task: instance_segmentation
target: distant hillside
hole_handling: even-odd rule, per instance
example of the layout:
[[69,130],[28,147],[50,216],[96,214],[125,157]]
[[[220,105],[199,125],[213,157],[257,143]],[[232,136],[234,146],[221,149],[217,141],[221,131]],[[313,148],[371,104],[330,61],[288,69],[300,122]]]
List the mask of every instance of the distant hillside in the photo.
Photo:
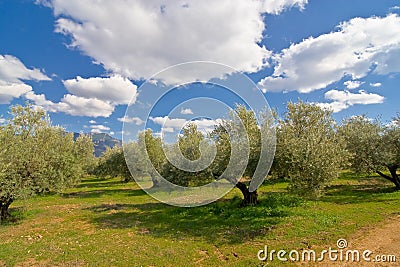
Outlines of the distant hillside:
[[[106,150],[106,146],[111,148],[115,146],[120,146],[122,145],[122,141],[118,139],[114,138],[109,135],[105,133],[87,133],[87,135],[91,136],[94,144],[95,151],[94,153],[96,157],[98,157]],[[79,138],[80,133],[74,133],[74,136],[75,140],[78,136]]]

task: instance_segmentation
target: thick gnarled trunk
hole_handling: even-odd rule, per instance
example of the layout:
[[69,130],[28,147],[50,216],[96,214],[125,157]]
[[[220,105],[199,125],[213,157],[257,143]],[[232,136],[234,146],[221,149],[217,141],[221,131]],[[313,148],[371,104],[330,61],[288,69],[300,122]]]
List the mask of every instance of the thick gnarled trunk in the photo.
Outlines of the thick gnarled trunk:
[[257,191],[250,192],[247,185],[241,182],[237,182],[236,186],[242,193],[244,198],[242,202],[242,206],[249,206],[258,204],[258,196]]
[[13,198],[6,198],[4,197],[0,199],[0,221],[4,221],[10,214],[9,213],[9,207],[13,201]]

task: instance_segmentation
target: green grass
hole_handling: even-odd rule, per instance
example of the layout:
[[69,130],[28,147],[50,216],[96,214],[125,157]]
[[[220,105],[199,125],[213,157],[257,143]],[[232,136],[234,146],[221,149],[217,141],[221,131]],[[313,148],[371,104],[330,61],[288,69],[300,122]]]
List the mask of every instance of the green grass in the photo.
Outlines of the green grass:
[[100,179],[93,177],[86,178],[79,186],[60,195],[49,195],[14,203],[12,207],[13,221],[0,225],[0,265],[11,266],[17,265],[102,266],[258,266],[262,264],[257,258],[257,252],[265,246],[276,249],[292,249],[319,248],[333,246],[338,238],[350,239],[357,230],[380,222],[391,216],[399,215],[400,192],[394,192],[391,184],[377,177],[356,177],[349,173],[345,173],[328,188],[326,195],[317,200],[308,200],[287,194],[285,182],[267,183],[259,189],[261,204],[253,207],[239,208],[240,200],[240,192],[236,189],[220,200],[206,206],[191,208],[181,208],[169,206],[158,202],[139,189],[135,183],[122,183],[117,179]]

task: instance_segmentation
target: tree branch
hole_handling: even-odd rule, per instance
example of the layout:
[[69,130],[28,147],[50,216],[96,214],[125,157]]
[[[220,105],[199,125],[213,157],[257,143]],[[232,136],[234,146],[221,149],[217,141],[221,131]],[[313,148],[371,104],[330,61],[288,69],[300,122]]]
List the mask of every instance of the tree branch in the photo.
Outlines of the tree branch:
[[393,178],[387,175],[386,175],[380,171],[376,170],[376,173],[380,175],[382,177],[394,183],[395,182]]

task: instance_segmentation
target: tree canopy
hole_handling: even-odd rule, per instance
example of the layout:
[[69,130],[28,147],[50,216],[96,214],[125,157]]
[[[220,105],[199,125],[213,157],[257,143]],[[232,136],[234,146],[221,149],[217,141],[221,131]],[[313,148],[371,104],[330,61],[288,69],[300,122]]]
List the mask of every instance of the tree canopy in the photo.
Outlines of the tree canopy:
[[[349,162],[352,169],[357,172],[376,172],[382,177],[394,183],[396,189],[400,191],[400,180],[397,171],[400,165],[400,115],[397,116],[390,125],[384,125],[378,120],[373,120],[369,119],[364,115],[360,116],[354,116],[343,121],[340,132],[346,141],[346,148],[351,154]],[[388,175],[384,173],[384,170],[388,170],[390,174]]]
[[279,121],[279,125],[277,131],[277,138],[276,165],[277,171],[281,176],[288,177],[290,182],[289,188],[293,191],[303,195],[311,195],[315,196],[320,195],[325,185],[338,176],[341,169],[345,162],[347,155],[343,138],[337,134],[337,126],[332,116],[332,112],[321,108],[313,104],[300,101],[297,103],[288,103],[288,110],[283,119]]
[[85,170],[90,163],[93,157],[93,145],[89,137],[82,135],[74,142],[73,134],[67,134],[62,128],[51,126],[50,119],[43,110],[34,108],[31,104],[27,103],[25,107],[18,105],[11,107],[10,113],[11,117],[6,125],[0,127],[0,199],[1,219],[5,219],[8,214],[8,208],[14,200],[28,197],[35,194],[52,191],[59,191],[65,188],[75,185],[81,178]]

